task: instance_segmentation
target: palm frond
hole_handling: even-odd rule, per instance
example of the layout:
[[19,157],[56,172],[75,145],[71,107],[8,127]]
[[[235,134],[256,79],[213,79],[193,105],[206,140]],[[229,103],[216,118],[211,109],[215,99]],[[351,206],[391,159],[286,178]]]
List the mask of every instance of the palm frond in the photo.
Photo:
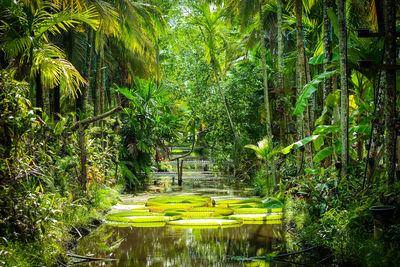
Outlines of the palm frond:
[[3,50],[7,59],[15,58],[15,57],[25,51],[30,49],[31,46],[33,42],[33,39],[27,36],[22,36],[15,38],[10,38],[10,36],[8,36],[6,42],[4,42],[4,45]]
[[93,2],[92,6],[97,13],[98,13],[100,22],[99,25],[99,31],[103,32],[106,35],[114,37],[119,37],[123,34],[122,32],[120,20],[120,16],[118,13],[117,9],[110,4],[104,1],[101,0],[97,0]]
[[86,9],[87,7],[87,1],[81,0],[49,0],[51,3],[61,8],[62,9],[67,9],[71,7],[71,6],[77,9],[78,11],[82,11]]
[[85,84],[86,82],[76,69],[69,61],[65,59],[65,53],[61,49],[54,45],[48,43],[44,43],[35,50],[33,56],[33,65],[31,69],[31,76],[32,78],[40,73],[40,78],[44,87],[49,88],[53,88],[59,84],[64,93],[71,95],[75,97],[80,86]]
[[257,145],[257,146],[250,144],[245,146],[245,148],[248,148],[254,150],[259,158],[264,160],[265,161],[269,160],[271,157],[279,152],[279,150],[274,149],[273,151],[272,146],[270,139],[265,138],[264,139],[258,142]]
[[54,13],[54,14],[49,13],[46,9],[42,9],[38,11],[35,17],[34,28],[34,37],[37,38],[45,37],[44,34],[48,32],[54,35],[59,34],[61,30],[67,31],[67,29],[71,28],[75,25],[79,23],[85,23],[92,27],[93,29],[97,29],[99,22],[97,18],[97,14],[93,6],[83,11],[78,11],[78,9],[74,8],[69,9]]

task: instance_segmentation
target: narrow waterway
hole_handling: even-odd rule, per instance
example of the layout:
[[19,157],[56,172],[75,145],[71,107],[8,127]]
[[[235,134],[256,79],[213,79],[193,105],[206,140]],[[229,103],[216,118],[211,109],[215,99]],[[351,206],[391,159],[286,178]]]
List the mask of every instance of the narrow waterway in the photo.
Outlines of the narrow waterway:
[[[78,266],[164,266],[290,266],[281,262],[249,261],[238,261],[234,256],[251,257],[268,255],[272,253],[279,254],[284,247],[284,232],[281,224],[267,224],[260,222],[262,224],[245,224],[240,227],[207,229],[173,227],[166,225],[159,227],[134,227],[128,225],[124,227],[107,224],[103,225],[79,241],[75,254],[103,258],[116,259],[112,261],[81,263]],[[224,197],[249,196],[252,192],[244,187],[235,191],[233,177],[223,176],[219,172],[204,171],[204,166],[191,166],[188,162],[183,173],[183,186],[172,185],[172,176],[161,176],[153,177],[157,182],[156,186],[152,183],[148,191],[134,195],[122,195],[123,202],[130,203],[145,202],[148,198],[157,196],[180,195],[206,196],[222,198]]]

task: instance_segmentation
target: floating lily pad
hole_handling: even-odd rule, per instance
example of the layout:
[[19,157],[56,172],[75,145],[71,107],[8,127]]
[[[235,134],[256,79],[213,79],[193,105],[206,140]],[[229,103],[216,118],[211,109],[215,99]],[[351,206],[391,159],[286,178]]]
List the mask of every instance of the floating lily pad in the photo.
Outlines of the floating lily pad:
[[111,209],[123,210],[140,209],[141,209],[145,210],[146,208],[147,207],[143,204],[124,204],[118,203],[110,208],[113,208]]
[[132,223],[133,227],[143,228],[146,227],[146,228],[149,227],[164,227],[166,224],[166,222],[150,222],[142,223],[138,222],[136,223]]
[[213,212],[208,212],[204,211],[206,212],[186,212],[181,214],[182,219],[192,218],[195,219],[200,219],[214,217],[220,217],[221,215],[217,213]]
[[237,208],[239,209],[234,209],[234,214],[253,214],[274,213],[281,212],[284,210],[281,208]]
[[154,203],[150,206],[148,207],[151,213],[152,212],[163,212],[170,209],[189,209],[193,207],[202,207],[206,206],[207,203],[206,202],[198,201],[194,201],[191,203],[180,203],[160,204],[154,204]]
[[244,223],[242,224],[250,225],[248,224],[253,225],[280,225],[284,222],[281,220],[268,220],[252,221],[247,220],[242,222]]
[[214,199],[216,205],[220,206],[221,205],[226,204],[224,205],[229,205],[229,207],[232,205],[242,205],[246,204],[251,205],[258,204],[262,203],[260,199],[248,198],[231,198],[217,199],[218,198]]
[[233,210],[228,208],[210,207],[196,207],[189,209],[189,212],[212,212],[221,215],[229,215],[233,214]]
[[176,205],[181,204],[192,205],[193,204],[197,206],[203,206],[207,204],[211,199],[210,197],[192,196],[164,196],[160,197],[156,197],[148,199],[146,203],[147,206],[171,205]]
[[151,222],[139,223],[141,222],[135,223],[119,222],[111,221],[108,221],[104,222],[108,225],[109,225],[117,227],[140,227],[138,228],[145,227],[164,227],[166,224],[166,222]]
[[160,216],[150,213],[142,212],[144,213],[132,212],[122,212],[118,213],[113,213],[109,214],[105,217],[110,221],[125,222],[164,222],[169,219],[168,217]]
[[272,213],[268,214],[237,214],[231,215],[228,217],[240,218],[244,220],[245,221],[255,221],[278,220],[282,219],[283,215],[282,213]]

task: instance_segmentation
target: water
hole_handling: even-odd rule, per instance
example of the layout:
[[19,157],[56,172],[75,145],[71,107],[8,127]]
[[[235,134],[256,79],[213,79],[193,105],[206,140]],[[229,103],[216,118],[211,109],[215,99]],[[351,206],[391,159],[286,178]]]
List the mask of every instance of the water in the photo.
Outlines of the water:
[[[273,253],[281,253],[284,246],[284,231],[281,224],[254,224],[231,228],[203,229],[178,228],[169,226],[144,228],[103,225],[79,241],[75,254],[101,258],[116,259],[112,261],[101,261],[77,264],[81,266],[141,266],[221,266],[290,266],[284,263],[274,261],[270,262],[261,261],[256,262],[232,260],[233,256],[251,257],[256,256],[263,256]],[[135,195],[124,195],[122,199],[125,203],[142,202],[153,196],[176,195],[234,196],[247,196],[251,191],[244,188],[234,190],[234,180],[230,177],[222,177],[217,173],[203,171],[201,167],[184,171],[183,186],[172,185],[172,177],[157,177],[158,186],[151,185],[147,192]],[[168,182],[166,186],[160,186],[164,181]]]
[[[282,242],[282,225],[244,225],[238,228],[212,229],[195,229],[164,227],[149,228],[117,227],[103,225],[80,242],[75,254],[84,255],[92,255],[103,258],[112,258],[118,260],[109,262],[94,262],[89,266],[130,266],[135,267],[152,266],[245,266],[251,262],[232,261],[231,256],[242,256],[249,257],[259,255],[265,255],[275,250]],[[276,262],[271,262],[269,266],[287,266]]]

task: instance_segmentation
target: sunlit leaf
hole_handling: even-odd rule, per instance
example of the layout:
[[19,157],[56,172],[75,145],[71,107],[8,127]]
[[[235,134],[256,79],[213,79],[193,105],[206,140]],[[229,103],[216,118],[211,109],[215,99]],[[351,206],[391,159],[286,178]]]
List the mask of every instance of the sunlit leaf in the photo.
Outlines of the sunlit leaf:
[[333,147],[332,146],[328,146],[330,147],[327,147],[323,149],[316,154],[313,159],[313,162],[317,163],[323,160],[329,156],[330,156],[333,151]]

